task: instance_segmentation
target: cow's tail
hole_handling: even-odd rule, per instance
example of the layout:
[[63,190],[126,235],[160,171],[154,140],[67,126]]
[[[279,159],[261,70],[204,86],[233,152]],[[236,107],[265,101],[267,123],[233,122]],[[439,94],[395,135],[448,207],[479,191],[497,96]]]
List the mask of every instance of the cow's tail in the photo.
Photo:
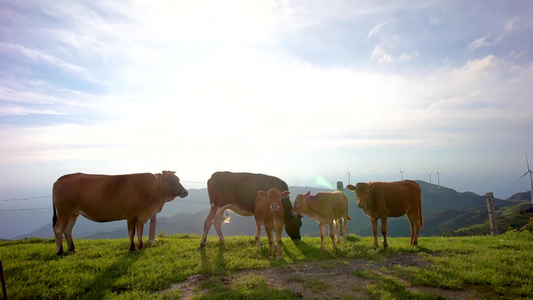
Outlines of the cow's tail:
[[57,222],[57,215],[55,207],[55,204],[53,200],[53,220],[52,225],[53,223],[53,228],[54,228]]
[[419,217],[420,219],[419,218],[420,229],[423,229],[423,222],[422,207],[423,206],[419,205],[419,212],[418,210]]
[[346,212],[346,219],[348,220],[352,220],[352,219],[348,214],[348,198],[346,194],[342,193],[342,197],[345,204]]

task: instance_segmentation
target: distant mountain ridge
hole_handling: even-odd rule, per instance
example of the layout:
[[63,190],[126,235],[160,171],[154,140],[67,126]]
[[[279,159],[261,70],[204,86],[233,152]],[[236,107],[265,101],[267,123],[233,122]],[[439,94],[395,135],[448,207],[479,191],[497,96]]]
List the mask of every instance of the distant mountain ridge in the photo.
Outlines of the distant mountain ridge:
[[[449,188],[439,186],[423,181],[416,181],[422,188],[422,207],[424,219],[424,228],[420,231],[420,236],[432,236],[443,235],[458,229],[487,221],[486,202],[485,196],[481,196],[470,192],[461,193]],[[209,202],[207,189],[190,190],[187,198],[174,200],[166,204],[157,219],[157,232],[169,234],[182,233],[191,233],[202,234],[203,224],[209,210]],[[107,223],[96,223],[80,217],[73,230],[74,237],[90,239],[122,238],[127,237],[126,220]],[[348,232],[363,236],[373,235],[370,220],[361,209],[357,208],[355,194],[344,188],[344,193],[349,197],[349,213],[353,220],[348,222]],[[232,218],[230,224],[223,224],[222,229],[224,235],[253,235],[255,231],[254,217],[243,217],[230,212]],[[388,218],[388,235],[393,237],[410,235],[410,227],[406,217]],[[316,222],[304,216],[301,232],[303,236],[319,236],[319,231]],[[16,237],[15,239],[30,237],[53,237],[52,224],[50,223],[32,232]],[[313,194],[322,191],[332,191],[326,188],[306,187],[290,187],[291,194],[290,198],[293,202],[297,194],[303,194],[309,191]],[[495,205],[497,209],[515,205],[520,202],[495,199]],[[144,234],[148,235],[148,222],[145,226]],[[209,235],[217,235],[212,227]]]

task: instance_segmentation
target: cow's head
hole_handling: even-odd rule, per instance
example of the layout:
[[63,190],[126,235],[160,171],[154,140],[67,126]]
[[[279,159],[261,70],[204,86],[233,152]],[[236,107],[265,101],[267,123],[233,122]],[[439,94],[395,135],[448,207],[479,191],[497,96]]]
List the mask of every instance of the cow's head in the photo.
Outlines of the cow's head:
[[362,209],[366,208],[370,200],[370,191],[369,184],[365,183],[357,183],[356,186],[351,185],[351,184],[347,185],[347,189],[351,190],[351,191],[355,192],[357,199],[357,206]]
[[284,198],[282,194],[282,204],[284,209],[285,219],[284,217],[285,229],[286,232],[292,240],[301,240],[300,229],[302,225],[301,218],[303,216],[299,215],[294,216],[292,212],[293,207],[287,193],[287,196]]
[[277,188],[272,188],[266,192],[262,191],[258,191],[258,196],[265,198],[267,200],[269,204],[269,208],[270,212],[276,212],[282,209],[282,198],[288,197],[290,193],[289,191],[280,192]]
[[296,215],[300,215],[301,216],[304,212],[307,206],[307,198],[311,197],[310,196],[310,191],[305,194],[306,195],[301,194],[297,195],[294,204],[292,211],[293,215],[298,216]]
[[173,197],[172,199],[176,197],[184,198],[188,195],[188,191],[182,186],[179,179],[175,174],[175,172],[171,171],[162,171],[162,174],[158,174],[160,181],[160,187],[162,191]]

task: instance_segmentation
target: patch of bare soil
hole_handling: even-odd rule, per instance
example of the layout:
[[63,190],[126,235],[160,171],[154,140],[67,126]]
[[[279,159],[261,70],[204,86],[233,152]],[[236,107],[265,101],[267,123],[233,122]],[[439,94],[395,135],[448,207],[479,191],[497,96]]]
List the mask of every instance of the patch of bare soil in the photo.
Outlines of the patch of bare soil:
[[[252,274],[266,278],[269,285],[279,290],[284,289],[290,290],[298,297],[304,299],[338,299],[342,297],[355,298],[355,299],[371,297],[365,290],[368,284],[376,283],[374,279],[367,279],[356,274],[368,270],[378,274],[397,265],[404,266],[411,266],[423,268],[430,267],[431,263],[421,259],[415,254],[402,254],[402,255],[377,262],[364,259],[338,259],[319,262],[310,262],[291,264],[286,267],[275,267],[258,270],[246,270],[234,273],[231,277],[218,277],[222,282],[231,285],[233,281],[248,275]],[[424,294],[431,295],[437,295],[449,299],[475,299],[484,298],[483,295],[474,290],[453,291],[427,287],[411,287],[412,290],[417,290]],[[189,299],[198,292],[196,288],[203,281],[214,276],[195,275],[188,278],[187,282],[175,285],[171,289],[182,289],[182,299]],[[397,279],[407,284],[403,279]],[[386,275],[392,276],[390,272]]]

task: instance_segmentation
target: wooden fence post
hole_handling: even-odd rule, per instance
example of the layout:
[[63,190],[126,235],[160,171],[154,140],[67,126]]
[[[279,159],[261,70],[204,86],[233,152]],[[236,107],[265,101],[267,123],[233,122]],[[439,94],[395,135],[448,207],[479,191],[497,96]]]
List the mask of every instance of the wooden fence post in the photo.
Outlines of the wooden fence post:
[[494,214],[494,201],[493,194],[492,192],[488,192],[487,194],[486,192],[487,207],[489,219],[491,236],[495,236],[496,235],[498,230],[496,222],[496,218]]
[[150,219],[149,236],[149,241],[151,242],[155,241],[156,230],[157,214],[157,213]]
[[3,295],[3,299],[5,300],[9,299],[7,297],[7,289],[5,280],[5,276],[3,267],[3,263],[1,259],[0,261],[0,279],[2,287]]

